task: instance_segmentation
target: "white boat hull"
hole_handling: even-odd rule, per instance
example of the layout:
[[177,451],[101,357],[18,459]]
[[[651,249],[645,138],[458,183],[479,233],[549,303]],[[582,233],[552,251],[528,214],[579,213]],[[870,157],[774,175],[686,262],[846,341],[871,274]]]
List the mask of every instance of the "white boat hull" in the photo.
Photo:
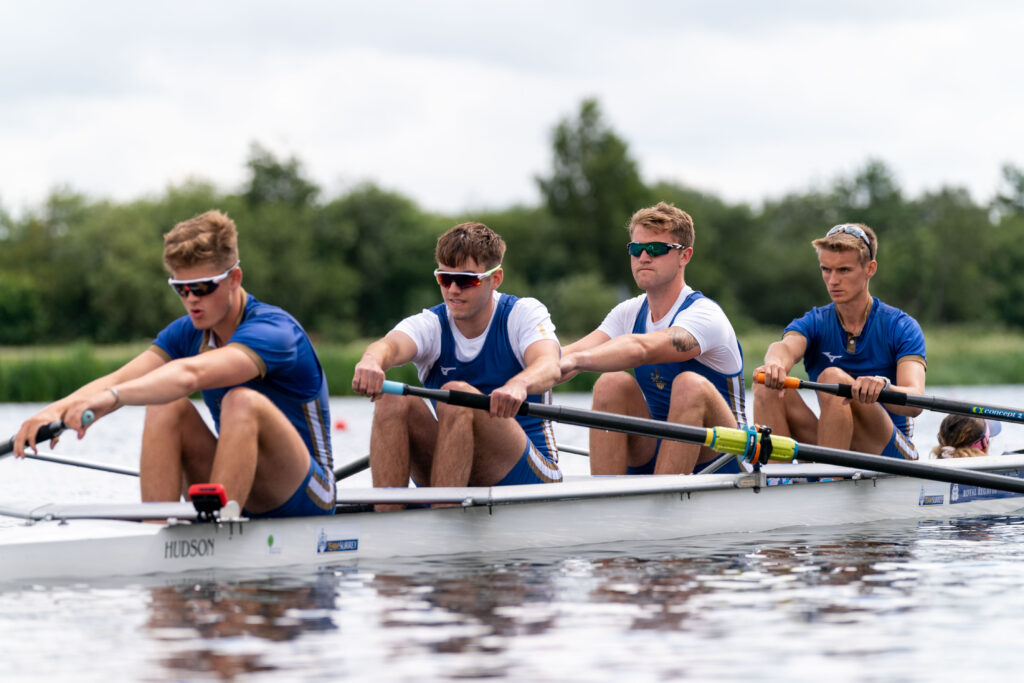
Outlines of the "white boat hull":
[[[467,500],[468,506],[381,513],[347,512],[325,517],[164,524],[110,519],[50,519],[0,529],[0,581],[74,579],[211,570],[269,569],[294,566],[323,566],[356,560],[498,552],[538,548],[559,548],[620,542],[661,541],[727,533],[761,532],[799,526],[823,526],[903,519],[933,519],[1008,514],[1024,509],[1024,495],[895,476],[881,476],[776,486],[750,486],[763,482],[748,475],[698,475],[690,477],[652,477],[593,478],[561,484],[469,489],[372,489],[340,492],[349,501],[378,500],[398,496]],[[1012,464],[1024,467],[1024,458],[1014,458]],[[1002,457],[1003,470],[1012,460]]]

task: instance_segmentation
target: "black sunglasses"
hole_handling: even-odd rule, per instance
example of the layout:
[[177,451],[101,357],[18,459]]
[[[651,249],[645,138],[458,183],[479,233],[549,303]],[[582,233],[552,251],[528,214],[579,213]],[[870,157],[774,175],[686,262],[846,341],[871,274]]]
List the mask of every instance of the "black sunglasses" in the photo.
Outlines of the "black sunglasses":
[[168,279],[168,283],[180,297],[184,297],[191,293],[199,297],[206,296],[214,292],[218,288],[220,283],[226,279],[234,269],[240,265],[240,261],[236,261],[236,263],[222,273],[213,277],[184,280]]
[[633,257],[639,257],[645,251],[652,257],[658,257],[666,254],[672,249],[685,249],[683,245],[676,243],[654,242],[631,242],[627,244],[628,253]]

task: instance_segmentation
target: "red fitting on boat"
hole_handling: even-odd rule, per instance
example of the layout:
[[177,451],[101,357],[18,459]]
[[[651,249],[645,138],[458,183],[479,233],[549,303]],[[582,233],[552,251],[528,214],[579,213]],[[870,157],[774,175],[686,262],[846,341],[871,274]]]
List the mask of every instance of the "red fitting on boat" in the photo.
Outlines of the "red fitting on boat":
[[221,484],[211,483],[192,484],[188,490],[188,497],[192,502],[198,514],[200,520],[212,520],[215,513],[219,511],[227,504],[228,500],[225,489]]

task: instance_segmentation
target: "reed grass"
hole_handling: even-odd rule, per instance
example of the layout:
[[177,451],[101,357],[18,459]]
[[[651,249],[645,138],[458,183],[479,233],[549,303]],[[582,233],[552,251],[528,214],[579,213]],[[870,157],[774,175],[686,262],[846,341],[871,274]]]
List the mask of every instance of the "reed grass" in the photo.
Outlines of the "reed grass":
[[[0,402],[45,402],[64,396],[92,379],[115,369],[149,347],[149,340],[136,343],[100,346],[83,343],[52,346],[20,347],[0,347]],[[933,327],[926,330],[929,366],[927,380],[930,386],[1024,384],[1024,332],[976,327]],[[351,395],[352,372],[367,343],[363,341],[345,344],[321,343],[317,345],[319,357],[327,375],[332,396]],[[746,381],[750,387],[752,372],[760,363],[769,344],[779,338],[780,330],[757,328],[740,334],[744,352]],[[590,391],[597,376],[592,373],[583,373],[566,384],[556,387],[556,391]],[[408,365],[388,371],[389,379],[411,383],[417,383],[415,367]],[[793,374],[804,377],[802,366],[798,364]]]

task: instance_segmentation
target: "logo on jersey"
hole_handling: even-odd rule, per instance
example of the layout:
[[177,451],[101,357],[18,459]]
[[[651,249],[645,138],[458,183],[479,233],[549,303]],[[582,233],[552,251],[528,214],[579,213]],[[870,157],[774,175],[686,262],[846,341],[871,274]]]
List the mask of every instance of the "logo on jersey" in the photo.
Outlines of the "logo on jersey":
[[662,390],[666,387],[666,383],[664,379],[660,374],[659,368],[655,368],[652,372],[650,378],[653,383],[654,383],[658,390]]
[[842,354],[832,354],[828,352],[822,352],[827,358],[830,363],[833,363],[840,358],[842,358]]
[[455,366],[451,367],[446,367],[442,366],[439,368],[443,376],[447,376],[450,372],[454,371],[456,368]]

